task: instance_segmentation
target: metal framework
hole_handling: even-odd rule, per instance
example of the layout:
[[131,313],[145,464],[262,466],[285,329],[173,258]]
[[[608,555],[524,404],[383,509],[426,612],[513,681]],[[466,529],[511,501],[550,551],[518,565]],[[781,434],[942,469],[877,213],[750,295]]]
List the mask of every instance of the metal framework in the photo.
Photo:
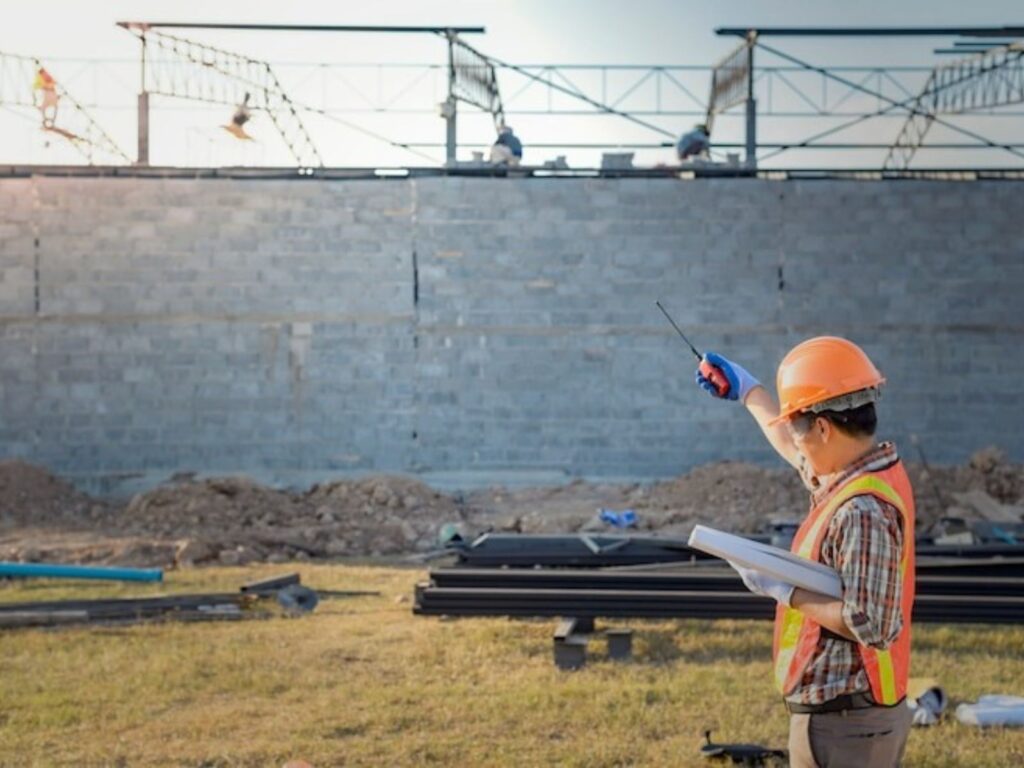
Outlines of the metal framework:
[[[922,91],[903,99],[895,99],[766,45],[759,38],[766,36],[965,36],[981,38],[1024,37],[1024,26],[999,27],[843,28],[718,28],[718,35],[742,35],[755,40],[758,47],[790,63],[815,71],[860,93],[875,97],[887,105],[850,121],[816,134],[797,144],[776,150],[764,157],[771,157],[789,149],[809,147],[819,140],[875,117],[880,117],[896,110],[906,113],[907,117],[900,133],[883,162],[883,169],[906,168],[932,124],[937,122],[952,131],[977,141],[971,148],[1004,150],[1022,159],[1024,154],[1009,144],[993,141],[978,133],[936,117],[937,107],[957,105],[955,112],[964,112],[968,100],[978,111],[1021,102],[1020,76],[1007,78],[1007,71],[1020,69],[1019,44],[1013,43],[996,48],[984,48],[970,59],[936,68],[930,75]],[[977,50],[978,43],[968,43]]]
[[504,114],[495,65],[486,56],[453,35],[450,39],[451,51],[451,67],[453,75],[452,96],[491,114],[496,128],[504,124]]
[[713,129],[713,125],[715,116],[751,98],[753,78],[752,56],[752,41],[748,39],[725,57],[712,69],[711,75],[710,92],[707,104],[707,114],[705,123],[710,133]]
[[[139,164],[148,164],[148,94],[153,94],[236,106],[252,96],[251,108],[265,111],[300,167],[324,166],[322,159],[296,108],[268,63],[151,29],[152,25],[120,23],[140,39],[142,46],[142,90],[139,108]],[[183,70],[181,64],[191,65]]]
[[[449,95],[442,107],[442,115],[447,121],[448,161],[454,161],[456,138],[456,99],[479,105],[492,113],[496,121],[503,118],[494,69],[481,54],[457,38],[460,33],[484,33],[484,27],[345,25],[300,25],[122,21],[117,24],[136,34],[142,42],[143,72],[143,90],[139,102],[139,164],[148,164],[148,93],[146,89],[146,35],[173,41],[172,49],[182,46],[190,54],[197,49],[203,54],[198,58],[188,54],[187,59],[203,66],[215,66],[207,60],[212,53],[212,59],[226,58],[228,67],[219,71],[240,82],[262,88],[263,105],[301,167],[323,166],[323,162],[310,136],[303,126],[293,103],[287,96],[268,64],[152,30],[163,28],[257,31],[396,33],[425,33],[446,36],[449,47]],[[408,149],[405,145],[365,130],[356,128],[390,144]],[[167,95],[178,96],[178,91]],[[457,55],[460,67],[456,68]]]
[[990,109],[1024,102],[1024,43],[1011,43],[1000,47],[991,48],[964,59],[936,67],[932,72],[920,94],[916,98],[904,124],[882,166],[887,169],[907,169],[939,114],[958,114],[971,111]]
[[[1024,66],[1017,37],[1024,36],[1023,26],[888,28],[722,28],[718,34],[742,37],[741,44],[716,66],[510,64],[466,44],[459,35],[484,32],[483,27],[415,27],[119,22],[142,41],[142,91],[138,99],[140,164],[148,164],[149,93],[235,107],[250,93],[250,108],[268,113],[299,167],[319,169],[323,164],[309,112],[437,164],[440,149],[454,170],[457,148],[490,146],[480,118],[498,124],[506,115],[559,117],[524,135],[530,149],[658,150],[671,147],[681,131],[680,117],[701,118],[714,128],[713,157],[745,147],[749,167],[779,167],[778,155],[800,151],[800,160],[783,166],[791,170],[812,163],[823,173],[905,170],[917,151],[986,150],[1003,155],[993,163],[961,171],[988,173],[1005,158],[1007,172],[1020,167],[1024,152],[1019,140],[987,138],[1024,114],[1010,105],[1024,103]],[[408,33],[432,34],[448,43],[448,62],[427,65],[275,63],[272,71],[267,63],[166,34],[162,28],[183,29]],[[772,36],[882,36],[962,36],[951,45],[971,59],[934,70],[930,67],[820,67],[765,44]],[[440,100],[447,131],[443,141],[424,141],[415,121],[396,122],[406,135],[393,139],[343,119],[344,115],[435,114]],[[836,151],[877,151],[877,159],[844,170],[835,158],[816,162]],[[580,117],[623,121],[612,137],[602,124],[593,140],[581,140]],[[460,101],[475,108],[467,111],[472,140],[456,141],[456,104]],[[97,87],[95,97],[83,100],[94,110],[127,108]],[[960,136],[921,143],[934,122]],[[793,120],[814,121],[806,137],[791,138]],[[956,171],[929,154],[931,172]],[[891,130],[899,135],[893,143],[877,141]],[[942,119],[943,115],[971,115],[957,123]]]
[[[52,125],[41,124],[42,129],[65,140],[83,156],[92,165],[98,152],[104,157],[111,157],[124,162],[129,162],[128,156],[80,103],[73,97],[57,78],[53,85],[60,103],[66,106]],[[32,85],[37,74],[44,66],[38,58],[8,54],[0,52],[0,107],[36,107]]]

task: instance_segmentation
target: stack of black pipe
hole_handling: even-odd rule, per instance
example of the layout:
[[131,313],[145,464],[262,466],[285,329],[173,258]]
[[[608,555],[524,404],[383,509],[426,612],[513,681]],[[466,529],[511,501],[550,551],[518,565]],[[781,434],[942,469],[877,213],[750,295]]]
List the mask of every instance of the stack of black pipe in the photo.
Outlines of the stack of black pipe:
[[[684,567],[679,565],[660,570],[586,569],[445,568],[432,570],[429,582],[416,585],[414,612],[425,615],[480,616],[687,618],[770,619],[774,614],[774,602],[748,592],[735,572],[727,567]],[[987,560],[922,560],[918,566],[914,621],[930,623],[978,623],[1001,624],[1024,623],[1024,559],[995,559]]]
[[[581,534],[528,534],[486,533],[470,541],[458,541],[450,544],[449,549],[459,564],[473,568],[516,567],[553,567],[598,568],[639,565],[697,562],[716,564],[711,555],[688,547],[686,540],[628,534],[603,533]],[[939,545],[925,541],[917,541],[916,550],[919,562],[931,561],[935,563],[977,561],[971,568],[974,573],[984,572],[993,575],[1024,575],[1024,543],[1008,544]],[[779,545],[766,535],[743,534],[752,540]]]

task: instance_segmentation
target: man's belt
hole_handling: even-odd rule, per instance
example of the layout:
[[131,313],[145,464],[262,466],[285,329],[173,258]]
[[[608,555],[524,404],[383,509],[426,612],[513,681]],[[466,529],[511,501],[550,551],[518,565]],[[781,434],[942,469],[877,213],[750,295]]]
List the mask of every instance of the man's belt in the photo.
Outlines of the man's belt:
[[785,701],[788,711],[793,714],[819,714],[852,710],[863,709],[878,706],[869,693],[853,693],[841,695],[820,704],[804,704]]

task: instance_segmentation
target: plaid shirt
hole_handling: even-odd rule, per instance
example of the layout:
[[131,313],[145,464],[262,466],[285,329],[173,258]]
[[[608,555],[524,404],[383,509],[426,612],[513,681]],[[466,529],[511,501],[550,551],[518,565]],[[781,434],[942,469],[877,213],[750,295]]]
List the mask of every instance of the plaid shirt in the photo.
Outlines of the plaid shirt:
[[[843,584],[843,618],[858,642],[874,648],[885,649],[895,641],[904,624],[900,607],[902,588],[899,571],[903,540],[902,523],[898,509],[871,495],[857,495],[841,505],[832,516],[822,541],[820,561],[838,570]],[[788,700],[806,704],[822,703],[843,694],[870,691],[870,685],[856,645],[831,633],[823,631],[801,681]],[[860,474],[882,470],[893,464],[898,458],[894,444],[885,442],[835,476],[828,486],[812,494],[812,505],[816,505],[847,481]]]

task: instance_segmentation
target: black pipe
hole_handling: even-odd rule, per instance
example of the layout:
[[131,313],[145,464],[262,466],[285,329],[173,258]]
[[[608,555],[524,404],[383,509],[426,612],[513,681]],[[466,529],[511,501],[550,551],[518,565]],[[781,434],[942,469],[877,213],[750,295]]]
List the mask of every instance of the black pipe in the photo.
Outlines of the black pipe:
[[[634,572],[587,570],[558,570],[449,568],[432,570],[429,577],[433,585],[441,588],[564,590],[587,589],[616,590],[731,592],[744,590],[738,574],[730,568],[693,569],[685,572]],[[1024,596],[1024,578],[986,577],[974,578],[943,574],[941,570],[931,569],[917,575],[916,584],[917,594],[1011,596]]]
[[[442,588],[420,583],[415,590],[414,613],[426,615],[627,617],[640,618],[771,618],[775,613],[773,601],[746,592],[723,592],[624,590],[578,590],[478,589]],[[1013,596],[949,595],[921,595],[914,601],[913,620],[928,623],[1024,623],[1024,597]]]

